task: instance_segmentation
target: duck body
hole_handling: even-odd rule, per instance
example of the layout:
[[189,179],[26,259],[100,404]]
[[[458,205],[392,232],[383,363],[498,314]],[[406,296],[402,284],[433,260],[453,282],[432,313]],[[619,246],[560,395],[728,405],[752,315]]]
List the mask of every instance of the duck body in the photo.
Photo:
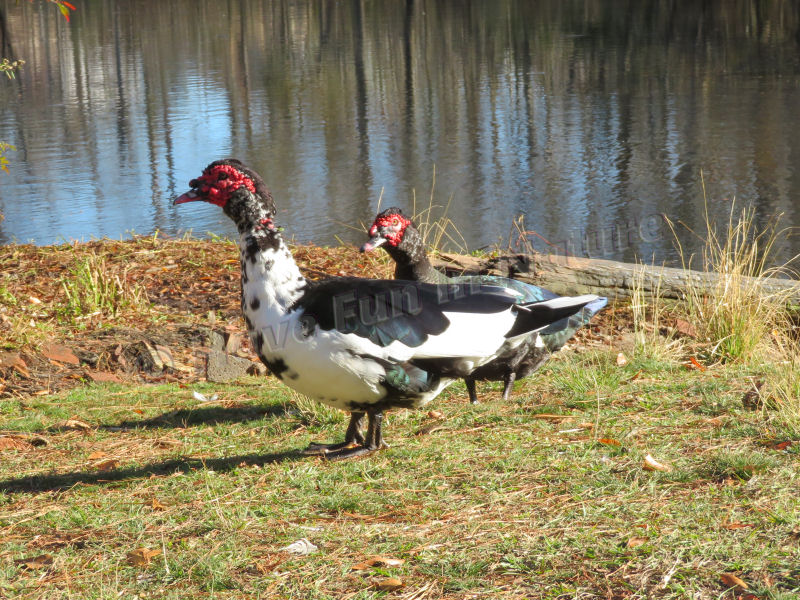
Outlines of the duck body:
[[[515,297],[519,304],[553,301],[561,297],[543,288],[512,279],[487,275],[476,275],[449,277],[434,268],[427,254],[422,237],[411,220],[406,217],[399,208],[393,207],[378,213],[369,231],[370,239],[361,247],[361,251],[369,251],[379,247],[383,247],[395,262],[395,277],[440,284],[452,284],[478,286],[493,286],[502,288]],[[576,313],[552,323],[543,329],[531,331],[527,335],[508,340],[493,359],[473,370],[464,380],[472,403],[478,402],[475,386],[476,381],[504,381],[503,399],[507,400],[516,379],[528,376],[537,370],[606,304],[607,300],[601,297],[597,297]]]
[[[485,284],[436,284],[412,281],[334,278],[316,283],[305,280],[273,220],[276,210],[270,194],[259,175],[233,158],[211,163],[199,178],[189,182],[192,189],[175,200],[175,204],[202,200],[219,206],[238,225],[241,268],[242,309],[253,348],[275,376],[294,390],[326,404],[352,413],[343,444],[313,444],[306,451],[337,459],[363,455],[383,447],[381,423],[383,411],[395,408],[420,408],[437,396],[447,385],[492,361],[511,340],[523,340],[532,330],[541,329],[578,311],[597,297],[559,298],[548,302],[522,303],[507,288]],[[360,430],[364,415],[370,420],[366,436]]]

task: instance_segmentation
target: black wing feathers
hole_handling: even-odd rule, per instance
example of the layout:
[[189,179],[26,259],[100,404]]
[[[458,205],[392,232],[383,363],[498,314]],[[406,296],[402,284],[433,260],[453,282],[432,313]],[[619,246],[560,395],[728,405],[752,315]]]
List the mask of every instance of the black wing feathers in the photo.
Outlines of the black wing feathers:
[[377,280],[357,278],[338,278],[313,283],[292,308],[302,308],[305,315],[313,317],[321,329],[354,333],[384,347],[396,340],[414,348],[425,342],[428,336],[441,334],[449,325],[445,311],[489,314],[505,310],[514,304],[514,298],[500,287],[470,284],[466,285],[450,284],[438,285],[399,280]]

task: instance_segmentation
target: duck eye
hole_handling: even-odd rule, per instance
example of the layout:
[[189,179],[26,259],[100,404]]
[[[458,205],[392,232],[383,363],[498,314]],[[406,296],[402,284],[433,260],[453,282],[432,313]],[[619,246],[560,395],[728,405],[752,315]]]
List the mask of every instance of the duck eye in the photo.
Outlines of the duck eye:
[[220,181],[227,180],[229,176],[226,172],[220,172],[218,176],[218,181]]
[[392,219],[392,225],[398,225],[399,223],[399,219],[395,217],[395,218]]

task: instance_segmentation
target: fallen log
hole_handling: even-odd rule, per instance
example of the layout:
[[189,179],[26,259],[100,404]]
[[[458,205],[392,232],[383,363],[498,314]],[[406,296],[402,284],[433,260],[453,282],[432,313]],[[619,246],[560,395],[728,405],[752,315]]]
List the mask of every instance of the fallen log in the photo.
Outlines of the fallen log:
[[[547,254],[510,254],[493,257],[478,257],[458,254],[442,253],[433,259],[434,266],[450,274],[488,274],[514,278],[549,289],[557,294],[569,294],[596,293],[612,299],[631,298],[637,285],[645,296],[652,298],[657,294],[663,298],[682,299],[690,283],[704,294],[710,293],[719,283],[720,275],[671,267],[626,263],[607,260]],[[780,278],[746,278],[748,283],[760,286],[765,293],[788,292],[793,302],[800,302],[800,281]]]

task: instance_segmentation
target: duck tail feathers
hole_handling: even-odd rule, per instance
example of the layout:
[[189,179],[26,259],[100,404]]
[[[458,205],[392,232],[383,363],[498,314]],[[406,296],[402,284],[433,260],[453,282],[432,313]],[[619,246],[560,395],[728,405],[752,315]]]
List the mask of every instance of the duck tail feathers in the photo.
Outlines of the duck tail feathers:
[[553,323],[539,332],[543,343],[550,352],[554,352],[558,350],[582,327],[589,323],[592,317],[607,305],[607,299],[603,297],[599,297],[598,299],[590,303],[585,306],[575,314]]
[[573,297],[559,297],[544,301],[516,305],[517,317],[512,327],[504,336],[509,338],[536,331],[544,333],[551,328],[561,331],[570,325],[570,319],[577,317],[580,323],[576,329],[587,322],[597,312],[605,306],[607,302],[606,298],[590,294]]

